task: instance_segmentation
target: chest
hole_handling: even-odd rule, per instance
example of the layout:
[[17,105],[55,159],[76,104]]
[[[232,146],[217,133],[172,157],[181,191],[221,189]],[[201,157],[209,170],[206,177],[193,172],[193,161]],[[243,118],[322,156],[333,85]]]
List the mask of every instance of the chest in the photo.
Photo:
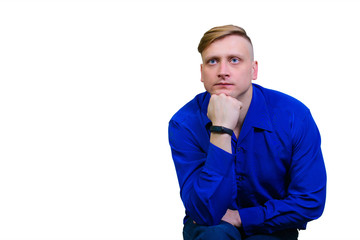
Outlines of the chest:
[[246,177],[255,184],[266,185],[273,183],[284,182],[291,166],[292,152],[292,148],[291,139],[285,135],[254,128],[243,138],[239,140],[236,139],[232,139],[232,148],[235,155],[235,167],[236,175],[238,175]]

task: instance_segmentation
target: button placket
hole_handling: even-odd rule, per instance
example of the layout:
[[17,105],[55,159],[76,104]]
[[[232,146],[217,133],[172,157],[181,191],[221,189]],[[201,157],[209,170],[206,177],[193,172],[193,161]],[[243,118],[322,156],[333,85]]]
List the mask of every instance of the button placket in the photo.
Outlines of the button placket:
[[245,152],[245,148],[239,144],[236,147],[236,180],[238,188],[239,189],[244,184],[243,181],[245,180],[244,165]]

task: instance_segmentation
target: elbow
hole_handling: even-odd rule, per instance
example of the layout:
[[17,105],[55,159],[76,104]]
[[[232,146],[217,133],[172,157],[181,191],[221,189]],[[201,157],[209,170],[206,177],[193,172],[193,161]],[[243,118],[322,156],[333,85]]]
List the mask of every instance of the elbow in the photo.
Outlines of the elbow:
[[315,220],[321,217],[324,211],[325,206],[325,202],[320,202],[322,203],[318,203],[317,207],[313,209],[313,210],[309,212],[309,220],[312,221],[310,220]]
[[202,177],[187,188],[182,188],[181,196],[186,210],[187,215],[200,225],[212,226],[220,223],[228,208],[236,197],[236,192],[232,184],[233,177],[226,177],[212,173],[208,173],[203,170]]
[[197,192],[192,192],[192,194],[187,195],[187,197],[183,200],[187,215],[194,220],[197,224],[207,226],[212,226],[220,224],[221,221],[226,212],[230,202],[232,201],[230,196],[229,199],[223,198],[218,198],[209,196],[205,198],[203,195],[201,196],[195,193]]
[[316,207],[313,216],[313,220],[317,219],[322,216],[323,213],[325,208],[326,198],[326,186],[324,186],[324,187],[320,192],[317,197],[315,201],[316,203]]
[[317,219],[321,217],[323,213],[323,209],[311,209],[313,210],[308,210],[305,215],[304,217],[307,223],[308,222],[309,222]]
[[304,205],[304,217],[309,221],[315,220],[321,217],[324,211],[325,207],[325,194],[322,194],[316,198],[312,198],[311,200],[308,199]]
[[320,218],[324,212],[326,200],[326,178],[325,176],[322,182],[318,184],[317,183],[317,187],[314,187],[312,191],[310,191],[306,194],[302,194],[298,196],[298,206],[302,209],[303,213],[304,214],[301,214],[306,220],[311,221]]

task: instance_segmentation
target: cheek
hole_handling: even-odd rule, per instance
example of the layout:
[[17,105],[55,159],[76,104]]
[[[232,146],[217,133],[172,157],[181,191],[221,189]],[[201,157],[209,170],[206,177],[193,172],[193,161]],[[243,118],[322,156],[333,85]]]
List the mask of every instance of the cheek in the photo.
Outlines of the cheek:
[[210,82],[211,80],[211,74],[207,71],[202,71],[201,74],[201,79],[203,83],[204,81],[204,84],[206,84]]
[[201,78],[201,82],[203,83],[205,88],[207,91],[211,91],[211,87],[212,85],[211,80],[207,74],[202,74]]
[[238,72],[237,75],[238,79],[241,79],[243,81],[252,80],[253,76],[253,70],[250,68],[245,68],[247,69],[243,69],[243,70]]

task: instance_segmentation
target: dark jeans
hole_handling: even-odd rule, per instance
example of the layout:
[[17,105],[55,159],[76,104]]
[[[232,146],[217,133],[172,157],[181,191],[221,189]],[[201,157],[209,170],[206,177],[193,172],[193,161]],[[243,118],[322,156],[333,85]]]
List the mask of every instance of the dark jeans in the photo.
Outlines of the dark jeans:
[[246,236],[243,232],[235,227],[229,223],[222,221],[219,225],[211,226],[202,226],[194,223],[192,219],[188,219],[185,224],[183,230],[183,234],[184,240],[245,240],[298,240],[298,230],[294,229],[278,232],[271,234],[258,234],[250,236]]

